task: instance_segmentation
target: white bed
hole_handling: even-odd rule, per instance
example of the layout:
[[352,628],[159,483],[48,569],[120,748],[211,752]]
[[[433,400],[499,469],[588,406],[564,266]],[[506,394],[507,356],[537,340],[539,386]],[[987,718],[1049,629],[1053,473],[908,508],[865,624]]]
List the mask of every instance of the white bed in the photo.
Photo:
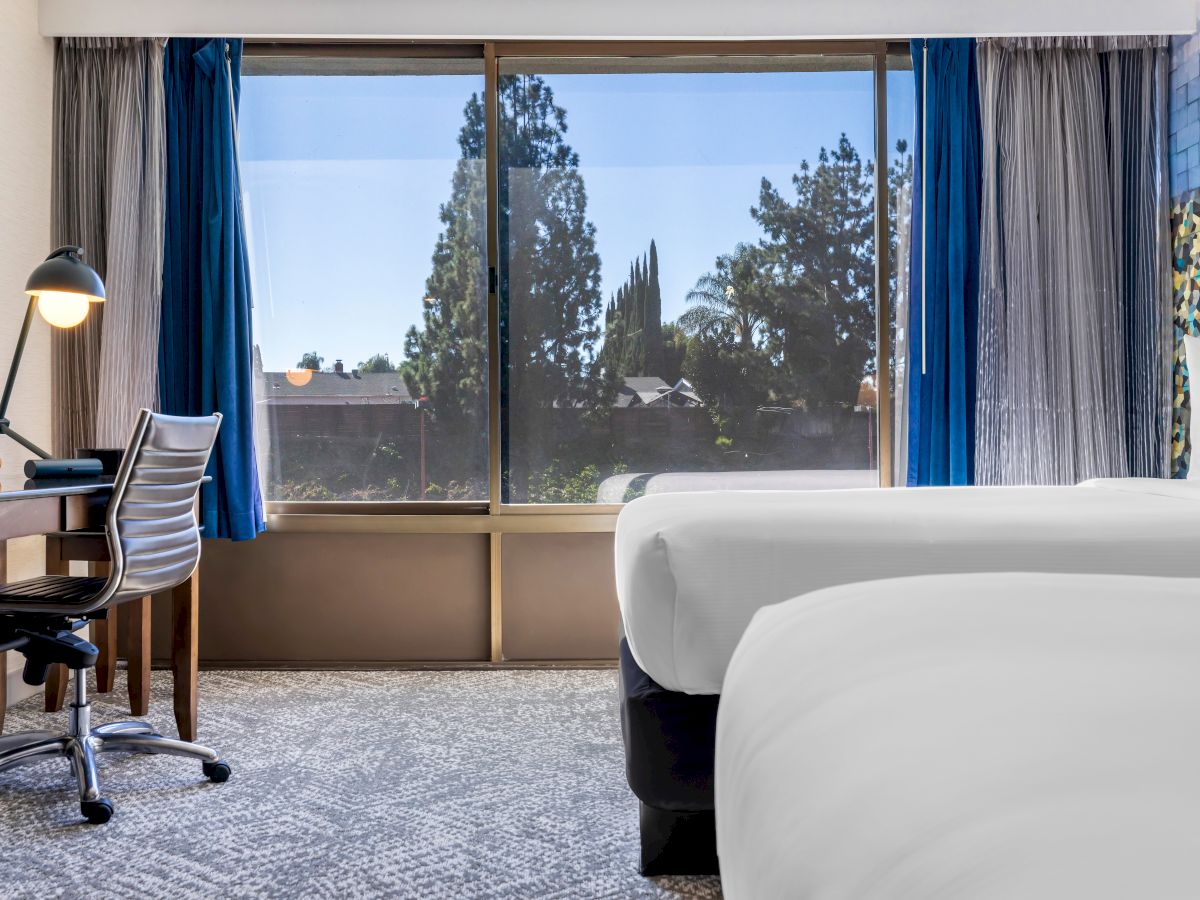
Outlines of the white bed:
[[877,581],[829,589],[759,611],[733,657],[719,707],[716,758],[716,817],[723,888],[731,900],[808,897],[830,900],[956,900],[1186,898],[1200,896],[1200,579],[1043,575],[1009,573]]
[[1092,481],[1073,487],[875,489],[818,491],[761,491],[661,494],[632,501],[620,513],[616,537],[617,584],[624,631],[636,663],[665,689],[695,694],[720,693],[726,666],[751,617],[760,608],[816,589],[859,581],[909,575],[985,571],[1092,572],[1118,574],[1192,574],[1195,554],[1185,551],[1200,533],[1200,480],[1113,479]]

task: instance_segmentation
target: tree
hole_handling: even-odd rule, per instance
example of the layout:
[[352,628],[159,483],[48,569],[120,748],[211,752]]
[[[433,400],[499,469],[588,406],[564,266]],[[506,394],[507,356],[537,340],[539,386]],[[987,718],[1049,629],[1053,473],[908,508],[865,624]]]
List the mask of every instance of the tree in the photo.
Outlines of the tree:
[[764,340],[762,307],[771,288],[761,248],[740,243],[732,253],[717,258],[715,270],[702,276],[686,297],[689,307],[679,319],[678,327],[692,339],[687,343],[682,369],[704,401],[722,438],[737,445],[746,444],[753,426],[755,410],[769,401],[772,377],[769,355],[761,346]]
[[688,346],[688,338],[686,332],[675,323],[665,323],[661,326],[662,336],[662,359],[660,377],[669,384],[675,385],[683,375],[683,365]]
[[606,308],[604,342],[597,361],[602,376],[601,380],[606,390],[613,379],[619,385],[621,379],[631,376],[662,376],[664,350],[661,317],[661,291],[658,280],[658,262],[656,246],[652,239],[649,252],[630,263],[629,274]]
[[388,353],[379,353],[370,357],[364,362],[360,362],[358,366],[360,373],[368,374],[373,373],[391,373],[397,370],[395,365],[390,360]]
[[320,371],[324,358],[314,351],[309,352],[305,352],[296,366],[297,369],[308,369],[316,371]]
[[690,307],[680,316],[679,325],[686,333],[708,337],[729,337],[743,350],[752,350],[757,346],[763,321],[761,310],[765,291],[762,254],[758,247],[740,243],[733,253],[718,257],[715,271],[701,277],[685,298]]
[[664,337],[662,327],[662,300],[659,279],[659,259],[655,241],[652,238],[649,249],[643,327],[645,355],[642,372],[647,375],[656,375],[667,380],[664,370]]
[[[531,472],[545,469],[550,460],[570,452],[570,435],[561,434],[558,410],[595,406],[600,387],[589,376],[600,331],[599,259],[595,251],[595,228],[586,218],[587,195],[578,168],[578,156],[565,141],[566,115],[542,77],[523,75],[502,77],[498,86],[500,142],[505,159],[499,169],[498,197],[499,241],[509,263],[500,270],[500,293],[508,302],[502,313],[501,395],[509,420],[520,425],[510,430],[503,463],[514,498],[523,498]],[[463,477],[463,465],[486,478],[485,458],[474,449],[486,445],[486,201],[484,100],[475,94],[466,105],[450,199],[440,210],[444,228],[435,247],[422,329],[409,329],[401,371],[412,394],[429,396],[439,431],[452,435],[439,444],[439,467],[455,472],[430,476],[440,482]]]
[[503,461],[509,497],[524,498],[531,472],[543,471],[552,460],[581,467],[593,453],[584,435],[571,432],[572,419],[561,411],[598,407],[599,385],[590,375],[601,328],[600,261],[595,249],[595,227],[587,218],[587,197],[577,154],[566,141],[566,111],[555,104],[552,90],[543,78],[532,75],[503,76],[499,83],[499,144],[505,154],[498,185],[500,241],[510,265],[501,268],[501,295],[507,298],[501,365],[501,395],[511,423],[520,423],[510,430]]
[[864,164],[844,134],[834,150],[821,149],[815,169],[804,163],[792,180],[796,200],[789,203],[769,181],[763,178],[758,205],[750,211],[767,236],[760,243],[764,269],[771,274],[772,289],[764,295],[761,310],[765,324],[765,346],[776,365],[775,394],[784,400],[813,406],[849,406],[854,403],[862,380],[874,358],[875,339],[873,229],[873,164]]

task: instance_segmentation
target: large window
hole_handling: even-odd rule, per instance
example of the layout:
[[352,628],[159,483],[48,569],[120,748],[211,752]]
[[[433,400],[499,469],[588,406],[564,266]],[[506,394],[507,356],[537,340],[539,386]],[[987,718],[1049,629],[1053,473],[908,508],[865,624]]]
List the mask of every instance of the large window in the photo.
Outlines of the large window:
[[[876,69],[885,65],[883,50],[811,55],[549,56],[499,44],[491,72],[481,59],[382,59],[350,54],[249,57],[243,79],[241,134],[255,296],[261,467],[269,500],[453,500],[517,504],[619,504],[663,474],[683,486],[864,486],[878,483],[892,423],[880,433],[879,365],[894,344],[890,320],[878,318],[897,294],[896,230],[911,177],[901,109],[881,122]],[[879,182],[888,184],[888,259],[878,268],[875,215]],[[876,172],[879,127],[887,127],[885,173]]]

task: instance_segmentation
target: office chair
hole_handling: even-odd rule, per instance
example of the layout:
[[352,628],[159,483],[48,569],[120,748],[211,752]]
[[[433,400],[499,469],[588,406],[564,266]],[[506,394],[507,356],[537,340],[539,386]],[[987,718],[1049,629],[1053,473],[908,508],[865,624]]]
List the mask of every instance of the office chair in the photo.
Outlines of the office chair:
[[29,732],[0,737],[0,770],[49,757],[66,756],[78,784],[81,813],[93,825],[110,820],[114,806],[100,794],[94,754],[105,751],[177,755],[201,760],[204,775],[214,782],[226,782],[232,770],[211,748],[162,736],[144,722],[129,721],[91,727],[86,671],[97,663],[98,648],[74,634],[89,621],[104,618],[114,604],[173,588],[191,576],[199,562],[201,546],[194,504],[221,420],[220,414],[195,418],[167,416],[142,410],[115,480],[105,520],[111,566],[107,578],[50,575],[0,586],[0,649],[18,649],[26,656],[23,679],[29,685],[45,684],[51,665],[64,663],[73,673],[74,691],[66,733]]

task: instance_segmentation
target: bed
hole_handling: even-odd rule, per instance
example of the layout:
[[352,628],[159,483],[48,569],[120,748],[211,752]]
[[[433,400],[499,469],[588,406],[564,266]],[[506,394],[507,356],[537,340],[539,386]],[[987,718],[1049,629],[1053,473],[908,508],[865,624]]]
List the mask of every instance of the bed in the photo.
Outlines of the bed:
[[900,490],[761,491],[661,494],[632,501],[621,512],[616,531],[616,569],[623,630],[621,645],[621,702],[628,780],[641,805],[642,872],[714,871],[717,866],[712,831],[712,742],[717,704],[729,660],[752,617],[760,608],[831,586],[910,575],[1010,571],[1189,576],[1195,570],[1194,556],[1181,549],[1200,532],[1200,480],[1104,479],[1071,487],[935,488]]
[[1006,574],[940,576],[860,583],[826,590],[758,611],[729,667],[721,699],[716,741],[716,818],[723,889],[730,899],[787,897],[998,900],[1002,898],[1177,898],[1197,896],[1200,871],[1200,579]]
[[758,608],[825,587],[877,578],[990,570],[1132,574],[1190,574],[1195,561],[1180,551],[1181,541],[1200,533],[1200,480],[1104,479],[1069,487],[936,488],[659,494],[634,500],[621,511],[616,532],[616,573],[623,628],[634,661],[663,688],[690,694],[720,694],[725,668],[746,626]]

